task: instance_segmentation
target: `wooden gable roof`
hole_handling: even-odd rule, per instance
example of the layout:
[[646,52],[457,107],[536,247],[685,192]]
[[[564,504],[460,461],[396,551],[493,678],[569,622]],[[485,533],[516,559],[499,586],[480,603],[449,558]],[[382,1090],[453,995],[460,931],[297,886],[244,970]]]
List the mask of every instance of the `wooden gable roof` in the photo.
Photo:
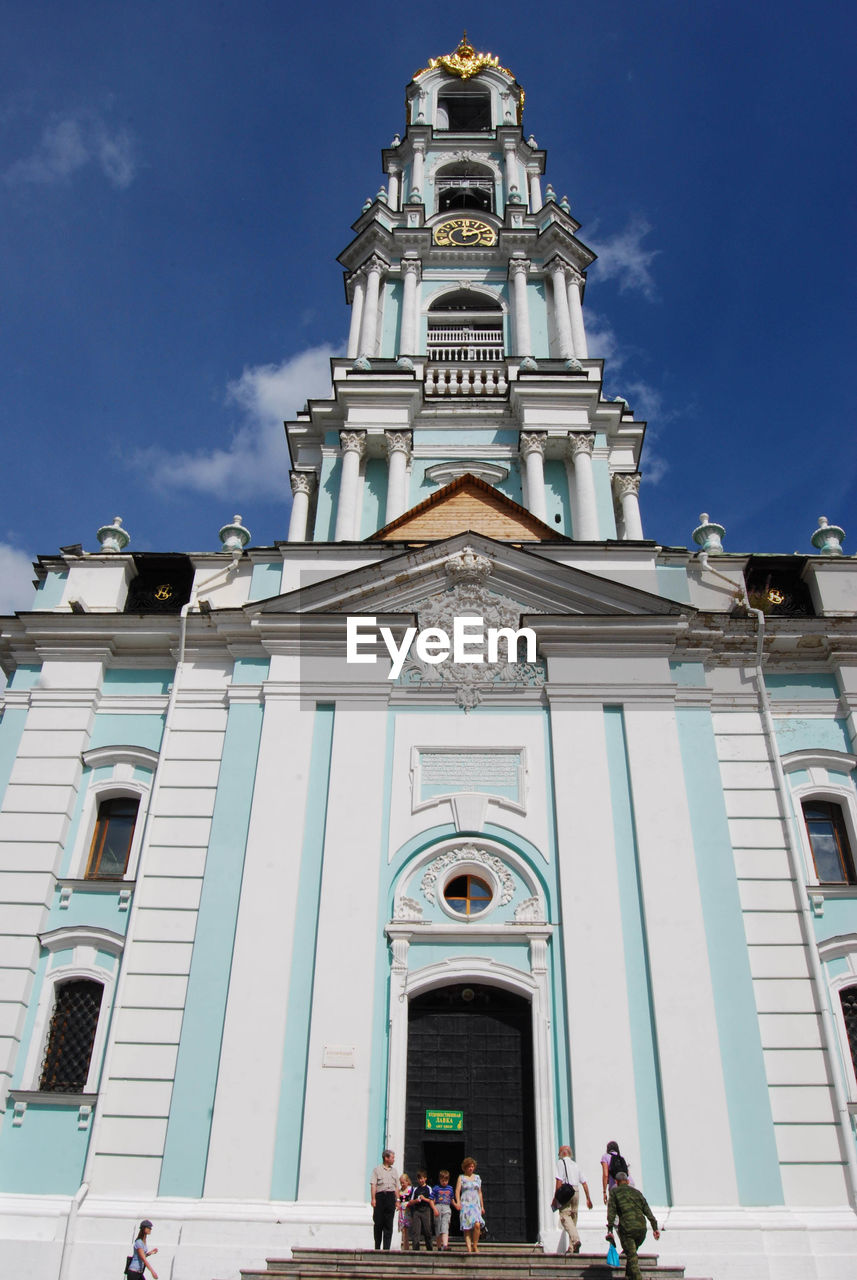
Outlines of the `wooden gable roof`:
[[422,502],[371,535],[367,541],[433,541],[470,531],[480,533],[497,541],[568,541],[566,537],[540,520],[500,491],[477,476],[466,473],[431,495]]

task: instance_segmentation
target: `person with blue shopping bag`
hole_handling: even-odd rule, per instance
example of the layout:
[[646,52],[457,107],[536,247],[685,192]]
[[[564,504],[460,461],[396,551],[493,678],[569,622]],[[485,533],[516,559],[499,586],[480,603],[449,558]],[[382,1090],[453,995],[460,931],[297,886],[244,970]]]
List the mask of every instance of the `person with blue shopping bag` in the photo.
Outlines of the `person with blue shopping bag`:
[[[626,1259],[625,1280],[643,1280],[637,1252],[647,1235],[647,1220],[651,1224],[654,1238],[659,1240],[660,1234],[657,1222],[645,1198],[638,1189],[629,1185],[627,1171],[617,1171],[616,1183],[609,1195],[607,1211],[607,1239],[615,1251],[614,1224],[618,1222],[618,1231],[621,1247]],[[608,1251],[607,1261],[612,1265],[618,1265],[619,1259],[613,1261]]]

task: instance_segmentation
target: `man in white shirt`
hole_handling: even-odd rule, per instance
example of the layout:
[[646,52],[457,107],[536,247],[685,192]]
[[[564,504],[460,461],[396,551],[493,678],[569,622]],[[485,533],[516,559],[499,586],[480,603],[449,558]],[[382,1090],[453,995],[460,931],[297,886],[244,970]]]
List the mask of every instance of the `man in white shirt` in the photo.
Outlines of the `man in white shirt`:
[[370,1179],[370,1200],[373,1211],[374,1250],[390,1250],[399,1181],[399,1173],[393,1166],[395,1156],[391,1150],[385,1149],[382,1154],[382,1163],[373,1169]]
[[[580,1251],[581,1242],[577,1228],[577,1221],[579,1201],[579,1187],[583,1188],[588,1208],[592,1209],[592,1202],[585,1177],[574,1159],[570,1146],[564,1145],[559,1148],[559,1157],[555,1172],[555,1200],[559,1209],[559,1217],[561,1228],[567,1233],[570,1250],[575,1254]],[[573,1193],[569,1196],[566,1187],[573,1187]]]

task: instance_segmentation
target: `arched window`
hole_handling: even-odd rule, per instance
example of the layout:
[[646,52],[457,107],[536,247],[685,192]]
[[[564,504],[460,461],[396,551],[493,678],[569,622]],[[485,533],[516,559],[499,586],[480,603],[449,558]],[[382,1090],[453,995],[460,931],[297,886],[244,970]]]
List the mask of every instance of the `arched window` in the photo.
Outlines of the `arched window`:
[[437,212],[460,209],[470,209],[483,212],[492,212],[494,199],[494,178],[490,169],[477,163],[467,161],[444,166],[435,174],[435,188],[437,196]]
[[85,879],[122,879],[126,872],[136,824],[140,801],[138,796],[120,795],[101,800],[98,806],[96,822],[88,860]]
[[850,845],[842,808],[838,803],[822,799],[810,798],[802,801],[803,815],[816,873],[819,883],[855,884],[854,858]]
[[80,978],[67,981],[57,985],[55,992],[55,1004],[51,1019],[39,1085],[39,1091],[58,1093],[83,1093],[86,1087],[103,994],[103,985],[97,981]]
[[463,361],[475,361],[490,362],[502,360],[504,354],[501,304],[492,296],[473,290],[457,290],[443,295],[430,305],[428,319],[427,352],[431,361],[459,363]]
[[489,131],[492,126],[490,93],[470,88],[464,91],[452,89],[439,93],[437,111],[437,129],[452,132],[480,132]]

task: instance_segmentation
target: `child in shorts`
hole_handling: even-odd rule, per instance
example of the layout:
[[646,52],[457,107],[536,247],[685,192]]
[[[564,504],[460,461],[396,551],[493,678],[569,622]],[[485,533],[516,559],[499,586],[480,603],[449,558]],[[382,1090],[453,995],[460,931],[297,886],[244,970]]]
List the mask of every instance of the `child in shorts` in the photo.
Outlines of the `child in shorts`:
[[448,1238],[454,1192],[449,1183],[449,1170],[439,1170],[439,1183],[432,1188],[432,1193],[437,1209],[437,1215],[435,1225],[439,1250],[449,1250]]

